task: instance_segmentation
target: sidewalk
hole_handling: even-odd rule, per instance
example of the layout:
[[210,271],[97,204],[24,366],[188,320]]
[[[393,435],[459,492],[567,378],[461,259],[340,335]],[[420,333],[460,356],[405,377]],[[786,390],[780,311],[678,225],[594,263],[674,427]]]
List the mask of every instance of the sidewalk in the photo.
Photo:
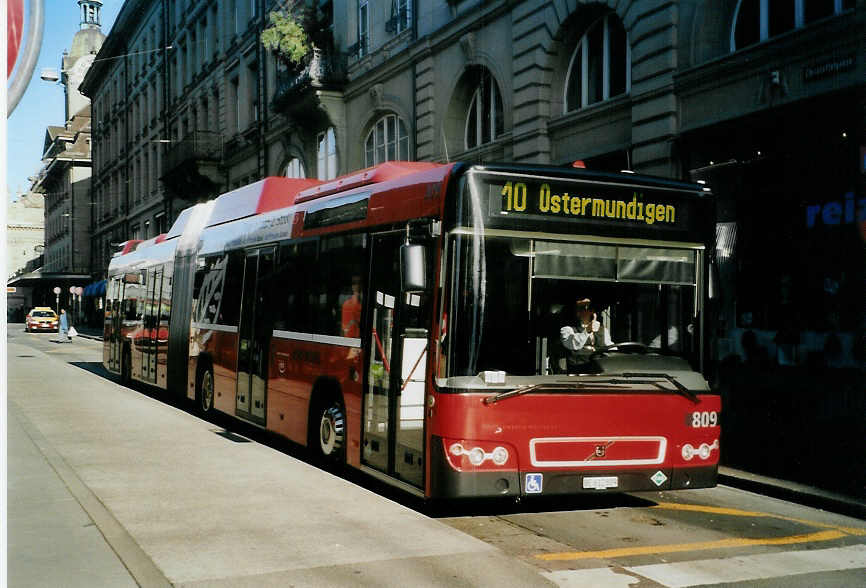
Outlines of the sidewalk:
[[73,488],[82,493],[81,500],[89,498],[82,484],[45,441],[39,432],[11,401],[7,410],[8,476],[7,501],[8,522],[7,538],[8,582],[10,586],[57,586],[89,588],[95,586],[133,587],[137,584],[105,539],[99,529],[74,493]]
[[719,483],[738,488],[825,510],[866,520],[866,502],[855,498],[827,491],[795,482],[773,478],[732,468],[721,466],[719,470]]
[[[719,483],[742,489],[776,497],[790,501],[860,518],[866,519],[866,502],[858,499],[791,481],[779,479],[728,467],[722,466],[719,470]],[[103,335],[102,329],[90,327],[77,327],[79,332],[80,336],[90,339],[101,340]]]
[[85,338],[95,340],[103,340],[103,329],[98,327],[81,326],[75,325],[76,330],[78,331],[78,335]]
[[9,522],[8,569],[10,586],[183,586],[187,587],[270,586],[551,586],[536,568],[507,556],[497,548],[352,483],[271,448],[246,439],[141,392],[121,386],[97,373],[101,355],[96,341],[80,340],[42,352],[10,340],[8,351]]

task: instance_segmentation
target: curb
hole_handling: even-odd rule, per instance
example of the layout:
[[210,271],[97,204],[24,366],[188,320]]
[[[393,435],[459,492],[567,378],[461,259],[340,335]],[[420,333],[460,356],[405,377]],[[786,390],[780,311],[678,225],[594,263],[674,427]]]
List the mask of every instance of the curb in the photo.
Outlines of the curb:
[[719,467],[719,482],[729,486],[760,493],[766,495],[833,512],[866,520],[866,502],[852,497],[831,492],[808,486],[800,483],[763,476],[728,467]]

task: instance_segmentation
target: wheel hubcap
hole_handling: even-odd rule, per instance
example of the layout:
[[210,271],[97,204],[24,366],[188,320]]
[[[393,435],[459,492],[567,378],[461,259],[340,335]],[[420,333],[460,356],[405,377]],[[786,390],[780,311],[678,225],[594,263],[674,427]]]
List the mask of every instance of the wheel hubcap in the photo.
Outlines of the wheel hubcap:
[[213,390],[210,372],[205,372],[202,382],[201,399],[201,403],[202,409],[206,411],[210,409],[213,397]]
[[337,454],[342,447],[344,442],[344,418],[340,409],[336,406],[332,406],[323,413],[320,424],[320,446],[322,453],[326,456],[332,456]]

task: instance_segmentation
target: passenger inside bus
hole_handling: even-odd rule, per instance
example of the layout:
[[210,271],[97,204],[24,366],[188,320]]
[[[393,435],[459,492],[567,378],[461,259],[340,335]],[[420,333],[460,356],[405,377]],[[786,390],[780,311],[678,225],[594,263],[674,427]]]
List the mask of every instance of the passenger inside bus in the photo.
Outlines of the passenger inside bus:
[[343,337],[356,338],[360,336],[361,300],[361,277],[357,275],[353,275],[351,281],[351,294],[343,302],[341,308],[341,321],[342,333]]
[[598,319],[598,315],[591,307],[591,299],[583,298],[575,302],[573,319],[560,329],[560,342],[567,351],[579,351],[583,349],[594,350],[598,347],[607,346],[613,344],[607,326],[602,326]]

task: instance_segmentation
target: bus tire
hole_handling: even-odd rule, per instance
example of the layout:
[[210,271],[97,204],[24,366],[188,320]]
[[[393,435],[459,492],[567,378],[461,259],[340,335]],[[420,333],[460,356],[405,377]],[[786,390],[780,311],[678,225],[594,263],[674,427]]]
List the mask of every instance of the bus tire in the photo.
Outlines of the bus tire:
[[315,460],[329,466],[338,466],[345,462],[345,447],[346,427],[345,410],[338,394],[329,394],[314,404],[311,414],[310,431],[308,445],[313,454]]
[[122,385],[128,386],[132,383],[131,368],[131,352],[129,346],[124,346],[121,356],[120,377]]
[[212,367],[208,365],[199,370],[196,388],[196,409],[202,416],[210,414],[213,408],[214,398],[214,379]]

